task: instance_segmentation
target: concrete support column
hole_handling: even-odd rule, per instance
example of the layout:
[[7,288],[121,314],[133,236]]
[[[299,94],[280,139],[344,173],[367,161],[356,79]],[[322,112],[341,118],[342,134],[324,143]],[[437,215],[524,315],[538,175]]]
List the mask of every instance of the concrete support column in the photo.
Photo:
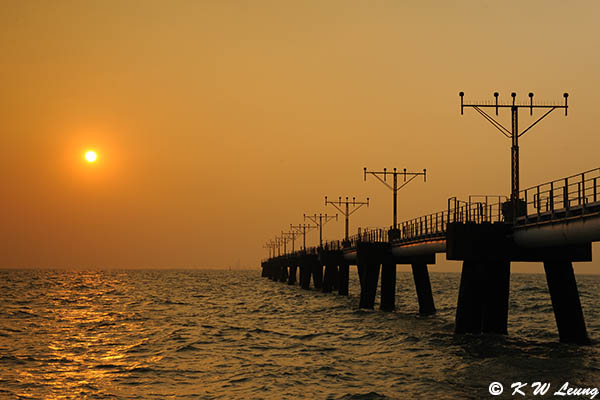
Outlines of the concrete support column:
[[279,277],[279,268],[280,268],[278,264],[274,264],[270,269],[269,279],[274,280],[272,281],[277,281]]
[[304,277],[303,279],[303,274],[304,268],[302,263],[301,261],[298,267],[298,283],[300,287],[303,287]]
[[320,262],[316,261],[312,266],[312,272],[314,287],[316,289],[320,289],[322,288],[323,280],[323,267]]
[[283,265],[280,267],[279,280],[281,282],[286,282],[288,278],[288,267],[287,265]]
[[325,271],[323,279],[322,291],[325,293],[331,293],[333,288],[335,276],[334,268],[337,269],[337,266],[333,265],[329,262],[325,267]]
[[380,264],[372,261],[358,266],[359,268],[359,275],[361,282],[361,293],[360,297],[359,308],[374,309],[374,305],[379,277]]
[[310,281],[311,271],[312,273],[310,266],[305,262],[300,265],[300,285],[302,289],[307,289],[307,291],[310,287]]
[[338,290],[339,284],[339,272],[337,264],[333,263],[332,266],[331,270],[332,274],[332,291],[334,290]]
[[510,261],[503,260],[483,262],[479,261],[464,261],[461,277],[456,315],[455,333],[470,333],[477,334],[482,332],[486,333],[507,334],[510,274]]
[[381,298],[380,309],[386,311],[393,311],[395,307],[396,279],[396,266],[395,262],[391,261],[387,261],[382,264],[381,269]]
[[297,266],[294,265],[289,267],[288,285],[293,285],[296,283],[297,275]]
[[338,279],[338,294],[341,295],[348,295],[349,281],[349,265],[347,264],[342,264],[339,266]]
[[486,333],[507,334],[508,315],[510,284],[510,261],[498,261],[488,263],[483,271],[484,277],[484,297],[482,331]]
[[544,261],[544,267],[548,286],[560,339],[560,342],[584,344],[589,342],[575,278],[572,263],[567,261]]
[[413,277],[416,289],[419,307],[419,313],[422,315],[430,315],[435,313],[436,311],[429,277],[427,264],[420,263],[411,264],[412,268]]
[[483,308],[482,299],[482,291],[480,274],[482,267],[479,262],[471,261],[464,261],[461,276],[455,320],[455,333],[481,333],[482,325],[482,312]]
[[359,283],[361,291],[361,300],[362,302],[363,291],[366,290],[366,268],[365,264],[359,263],[357,265],[357,272],[359,280]]

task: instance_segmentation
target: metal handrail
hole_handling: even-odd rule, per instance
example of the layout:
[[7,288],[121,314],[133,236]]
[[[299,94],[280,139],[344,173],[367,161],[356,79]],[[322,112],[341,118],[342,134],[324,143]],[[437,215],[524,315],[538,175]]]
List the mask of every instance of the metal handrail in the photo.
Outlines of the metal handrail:
[[357,234],[350,236],[346,242],[346,245],[352,247],[356,246],[356,244],[360,242],[365,243],[385,243],[389,242],[388,232],[390,228],[370,228],[360,229]]
[[534,220],[561,218],[575,211],[580,214],[585,214],[589,207],[600,204],[600,168],[596,168],[582,173],[530,187],[521,191],[519,196],[525,205],[525,215],[521,216],[517,219],[517,223],[528,223]]
[[[447,229],[447,224],[455,222],[492,223],[504,221],[504,216],[502,212],[503,196],[483,196],[476,196],[481,197],[483,201],[473,201],[474,196],[470,196],[469,201],[462,201],[454,197],[449,199],[448,206],[446,210],[430,214],[400,223],[399,235],[394,241],[409,241],[439,238],[445,236]],[[489,199],[499,199],[498,203],[488,204]]]

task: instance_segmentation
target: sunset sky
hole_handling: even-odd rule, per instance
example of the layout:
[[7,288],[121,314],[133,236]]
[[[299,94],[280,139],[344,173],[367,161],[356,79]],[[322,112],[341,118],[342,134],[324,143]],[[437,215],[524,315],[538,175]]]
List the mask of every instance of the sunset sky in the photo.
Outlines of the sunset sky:
[[[0,199],[0,267],[136,268],[239,267],[258,268],[265,242],[302,220],[303,213],[336,213],[324,205],[324,196],[371,197],[371,205],[352,216],[350,233],[360,227],[382,227],[391,225],[391,192],[373,179],[363,182],[362,169],[390,168],[427,169],[427,183],[417,179],[399,193],[399,221],[444,209],[448,197],[468,198],[469,194],[510,194],[510,142],[471,109],[460,115],[458,91],[473,100],[492,100],[494,90],[507,102],[513,90],[525,102],[530,90],[537,101],[562,102],[562,92],[569,92],[569,116],[557,111],[521,138],[521,188],[600,167],[600,112],[600,2],[596,1],[314,1],[198,1],[3,1],[0,16],[0,127],[0,176],[3,190]],[[576,273],[600,273],[600,246],[594,245],[595,262],[575,264]],[[326,225],[325,239],[340,239],[345,229],[342,220]],[[542,272],[541,264],[529,264],[512,270]],[[83,154],[95,149],[99,159],[89,164]],[[459,270],[460,263],[441,263],[440,270]],[[525,112],[520,114],[521,127],[534,120]],[[317,244],[318,233],[311,233],[309,244]],[[508,112],[499,117],[509,126]]]

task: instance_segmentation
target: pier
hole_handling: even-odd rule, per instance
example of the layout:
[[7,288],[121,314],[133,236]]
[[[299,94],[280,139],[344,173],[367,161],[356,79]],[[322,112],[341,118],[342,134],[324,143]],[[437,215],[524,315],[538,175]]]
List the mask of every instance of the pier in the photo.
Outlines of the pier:
[[[517,261],[538,262],[543,264],[559,336],[561,342],[584,344],[589,342],[572,263],[592,260],[592,242],[600,241],[600,167],[591,170],[524,189],[519,188],[518,138],[557,108],[567,110],[567,93],[562,106],[534,105],[531,92],[529,104],[518,105],[512,93],[512,104],[499,105],[497,92],[495,103],[465,103],[461,91],[461,113],[465,107],[474,107],[494,126],[512,140],[511,196],[471,196],[467,199],[449,198],[441,211],[398,222],[396,209],[397,176],[407,171],[386,170],[382,172],[364,171],[364,175],[373,174],[385,183],[388,174],[393,177],[394,211],[393,225],[386,228],[363,230],[352,236],[348,235],[348,215],[367,202],[340,198],[336,201],[325,200],[326,205],[331,203],[346,216],[346,234],[343,240],[322,242],[317,246],[281,254],[281,243],[275,241],[270,248],[269,257],[262,262],[262,276],[291,285],[298,283],[301,288],[348,295],[350,267],[355,265],[360,284],[359,308],[374,309],[377,287],[380,286],[380,308],[384,311],[395,310],[396,268],[398,264],[411,265],[420,313],[426,315],[436,313],[435,300],[429,277],[429,267],[436,263],[436,254],[444,254],[448,260],[463,261],[456,310],[454,331],[458,334],[508,333],[508,321],[511,263]],[[547,112],[522,132],[517,131],[518,108],[547,108]],[[513,125],[509,131],[482,110],[486,107],[511,109]],[[423,173],[410,173],[411,178],[427,174]]]

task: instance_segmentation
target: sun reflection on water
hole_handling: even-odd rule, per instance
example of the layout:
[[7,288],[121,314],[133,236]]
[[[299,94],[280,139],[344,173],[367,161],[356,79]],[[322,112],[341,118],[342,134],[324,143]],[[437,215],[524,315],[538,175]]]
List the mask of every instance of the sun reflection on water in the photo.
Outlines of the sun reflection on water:
[[78,398],[90,390],[95,391],[102,387],[115,392],[114,380],[120,376],[126,376],[133,371],[151,367],[163,358],[159,355],[131,352],[136,348],[147,342],[149,338],[144,335],[143,319],[133,318],[136,314],[121,301],[119,294],[135,288],[126,287],[116,274],[74,271],[70,273],[55,274],[44,290],[47,303],[35,312],[44,317],[37,320],[35,326],[31,326],[24,341],[27,345],[16,353],[18,358],[31,359],[31,354],[35,354],[35,362],[26,369],[20,369],[17,373],[17,380],[23,389],[18,395],[29,399],[40,387],[44,387],[47,394],[44,398],[51,399]]

